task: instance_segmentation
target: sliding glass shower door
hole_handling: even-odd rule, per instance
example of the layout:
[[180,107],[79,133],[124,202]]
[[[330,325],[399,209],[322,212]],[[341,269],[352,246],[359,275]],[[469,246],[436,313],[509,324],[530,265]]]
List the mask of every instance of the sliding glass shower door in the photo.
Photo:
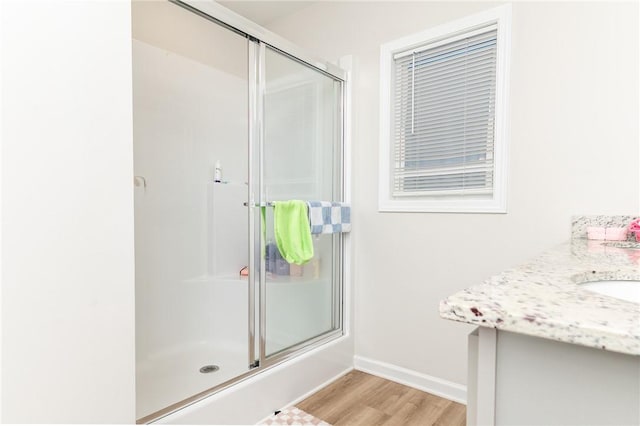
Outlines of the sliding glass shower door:
[[134,1],[132,5],[133,51],[136,301],[136,370],[137,418],[144,418],[249,372],[248,277],[240,275],[240,270],[249,265],[248,211],[245,204],[248,198],[248,39],[177,5],[166,2]]
[[342,235],[324,234],[312,237],[314,257],[303,265],[285,262],[274,239],[274,201],[342,201],[342,80],[286,53],[184,2],[132,1],[136,292],[136,414],[140,422],[152,421],[298,353],[302,349],[342,334]]
[[263,205],[265,210],[264,232],[265,265],[261,288],[262,311],[263,356],[268,357],[288,352],[313,339],[340,328],[341,234],[320,234],[312,237],[314,257],[303,265],[287,263],[279,253],[274,234],[273,202],[293,200],[309,201],[340,200],[342,195],[341,138],[341,82],[272,48],[262,45],[260,58],[264,71],[261,83],[263,107],[263,152],[261,168]]

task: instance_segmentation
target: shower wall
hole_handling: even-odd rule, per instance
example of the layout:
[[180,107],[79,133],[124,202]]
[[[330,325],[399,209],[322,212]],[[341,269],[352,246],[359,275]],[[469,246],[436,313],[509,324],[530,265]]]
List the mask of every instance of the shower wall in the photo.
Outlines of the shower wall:
[[[248,262],[247,210],[243,203],[247,198],[247,86],[246,80],[173,52],[133,40],[134,72],[134,151],[136,182],[135,194],[136,280],[136,322],[138,378],[138,417],[144,416],[213,386],[224,376],[227,380],[247,368],[247,281],[236,278],[237,291],[217,284],[215,277],[237,275]],[[224,371],[214,376],[198,375],[199,367],[213,363],[223,364]],[[218,160],[222,166],[224,183],[214,183],[214,167]],[[231,355],[221,359],[221,354],[230,351],[241,364],[230,367]],[[188,381],[181,385],[174,380],[186,377]],[[150,390],[164,388],[159,394]],[[234,297],[227,296],[230,289]]]
[[[194,310],[193,302],[206,303],[196,296],[190,297],[195,282],[215,275],[236,273],[247,264],[247,212],[242,203],[246,201],[247,145],[246,106],[246,81],[177,54],[133,40],[135,112],[134,143],[135,173],[147,181],[136,187],[136,278],[138,298],[138,355],[155,352],[167,347],[169,342],[196,341],[205,338],[201,333],[208,331],[206,316],[181,314],[186,310]],[[230,184],[214,184],[214,166],[218,159],[223,167],[223,177]],[[227,256],[228,264],[213,264],[218,254]],[[211,310],[203,306],[203,315],[209,315]],[[219,235],[223,229],[232,239]],[[219,223],[227,217],[228,223]],[[214,224],[219,226],[215,235]]]

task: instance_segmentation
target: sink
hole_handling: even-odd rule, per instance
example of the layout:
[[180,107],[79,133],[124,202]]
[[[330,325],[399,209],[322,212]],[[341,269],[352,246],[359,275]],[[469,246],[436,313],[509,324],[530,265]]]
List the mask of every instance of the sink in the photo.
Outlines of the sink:
[[640,281],[632,280],[613,280],[611,281],[597,281],[580,284],[581,287],[590,291],[616,298],[640,304]]

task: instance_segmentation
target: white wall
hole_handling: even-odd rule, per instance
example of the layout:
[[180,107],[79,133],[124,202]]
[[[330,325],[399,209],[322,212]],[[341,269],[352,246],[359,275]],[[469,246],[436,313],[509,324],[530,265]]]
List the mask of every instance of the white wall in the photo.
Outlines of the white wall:
[[2,6],[3,105],[2,160],[2,421],[10,423],[134,423],[134,298],[130,4],[126,1],[80,2],[56,1],[5,1]]
[[[3,173],[2,160],[3,154],[2,143],[4,139],[4,129],[3,125],[4,109],[4,99],[2,95],[4,83],[3,70],[3,57],[2,53],[3,49],[3,37],[0,29],[0,423],[2,420],[2,353],[1,347],[2,339],[2,276],[3,272],[2,237],[2,226],[3,196],[2,198],[3,190],[2,191]],[[0,1],[0,22],[4,22],[4,4]]]
[[354,81],[353,163],[354,247],[356,355],[459,383],[466,383],[466,335],[471,327],[439,319],[438,301],[456,291],[478,283],[489,276],[510,267],[569,237],[571,214],[638,213],[640,202],[640,185],[638,177],[638,4],[629,3],[514,3],[513,8],[513,46],[511,73],[511,134],[508,215],[469,214],[378,213],[377,209],[379,44],[497,5],[479,2],[321,2],[270,24],[269,29],[324,57],[335,58],[352,53],[356,63]]
[[[154,46],[158,46],[219,70],[246,79],[247,71],[247,55],[240,55],[237,46],[243,37],[220,26],[214,25],[208,20],[194,14],[188,10],[167,1],[151,0],[131,0],[132,28],[132,34],[135,39]],[[213,0],[204,0],[203,3],[208,3]],[[248,40],[244,39],[245,45]]]

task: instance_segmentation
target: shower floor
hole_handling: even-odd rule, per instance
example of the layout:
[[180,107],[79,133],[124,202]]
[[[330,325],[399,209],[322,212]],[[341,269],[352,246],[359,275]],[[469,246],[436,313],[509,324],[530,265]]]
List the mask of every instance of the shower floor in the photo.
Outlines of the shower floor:
[[[137,363],[136,374],[136,417],[139,419],[218,385],[248,371],[248,352],[245,348],[201,343],[182,346],[156,355]],[[209,373],[201,373],[200,368],[209,365],[218,365],[219,370]]]

